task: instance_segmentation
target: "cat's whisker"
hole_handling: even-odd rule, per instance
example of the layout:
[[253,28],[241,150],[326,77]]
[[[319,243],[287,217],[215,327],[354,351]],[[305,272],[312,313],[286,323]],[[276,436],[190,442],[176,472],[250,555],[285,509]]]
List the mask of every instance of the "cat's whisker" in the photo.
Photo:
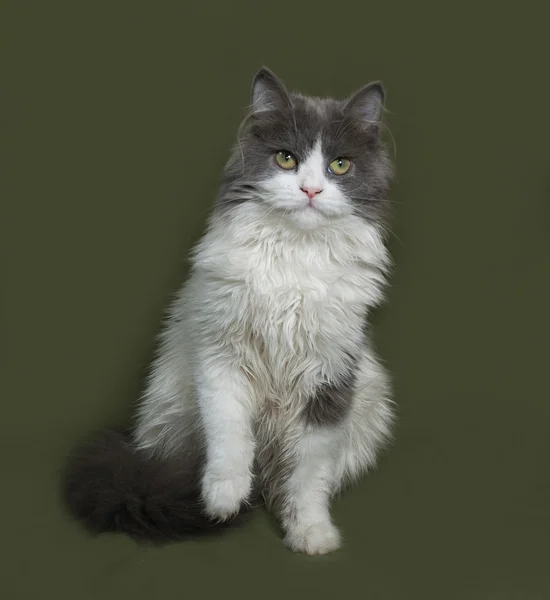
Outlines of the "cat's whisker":
[[368,196],[363,197],[361,196],[349,196],[349,198],[357,202],[366,203],[372,203],[389,204],[393,204],[397,205],[402,203],[401,202],[388,199],[373,198]]
[[387,233],[392,236],[397,240],[404,250],[406,250],[406,248],[403,242],[402,241],[392,229],[388,227],[383,227],[383,230]]

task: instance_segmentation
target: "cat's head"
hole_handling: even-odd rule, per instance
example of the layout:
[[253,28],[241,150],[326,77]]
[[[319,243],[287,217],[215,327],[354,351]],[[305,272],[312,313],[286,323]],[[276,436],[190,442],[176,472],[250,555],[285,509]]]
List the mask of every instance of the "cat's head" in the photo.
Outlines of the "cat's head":
[[323,227],[337,220],[355,215],[377,224],[383,223],[389,212],[388,191],[392,174],[391,162],[380,137],[385,95],[382,85],[377,82],[366,85],[346,100],[310,97],[288,92],[283,83],[268,69],[262,67],[253,80],[251,107],[239,130],[238,141],[227,165],[219,199],[219,207],[225,209],[251,202],[265,206],[266,214],[275,215],[297,228],[307,230]]

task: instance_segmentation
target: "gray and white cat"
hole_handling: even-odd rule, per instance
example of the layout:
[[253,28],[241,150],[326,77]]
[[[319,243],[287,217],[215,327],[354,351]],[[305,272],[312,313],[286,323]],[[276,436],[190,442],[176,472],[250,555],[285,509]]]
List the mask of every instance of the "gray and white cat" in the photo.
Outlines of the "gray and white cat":
[[264,502],[281,523],[289,549],[320,555],[340,547],[340,533],[331,520],[330,501],[336,492],[374,465],[379,448],[389,437],[393,418],[389,379],[369,345],[368,311],[381,301],[390,259],[384,243],[390,203],[388,195],[393,170],[380,136],[385,91],[379,83],[370,83],[345,101],[308,97],[287,91],[282,82],[265,67],[254,77],[251,107],[240,128],[205,235],[193,252],[191,274],[171,307],[133,429],[129,433],[106,432],[76,450],[66,477],[66,498],[71,511],[93,531],[124,531],[137,539],[175,539],[222,526],[256,502]]

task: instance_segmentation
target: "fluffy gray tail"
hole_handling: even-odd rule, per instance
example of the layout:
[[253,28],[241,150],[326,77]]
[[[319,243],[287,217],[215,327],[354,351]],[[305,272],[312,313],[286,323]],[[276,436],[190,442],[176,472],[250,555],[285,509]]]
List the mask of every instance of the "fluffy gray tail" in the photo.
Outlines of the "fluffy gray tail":
[[69,461],[63,482],[65,502],[71,514],[93,533],[112,532],[123,532],[135,539],[159,542],[180,540],[187,537],[216,531],[229,525],[211,519],[204,512],[200,492],[201,456],[191,450],[173,459],[157,459],[146,456],[132,447],[129,435],[118,431],[105,431],[92,440],[77,448]]

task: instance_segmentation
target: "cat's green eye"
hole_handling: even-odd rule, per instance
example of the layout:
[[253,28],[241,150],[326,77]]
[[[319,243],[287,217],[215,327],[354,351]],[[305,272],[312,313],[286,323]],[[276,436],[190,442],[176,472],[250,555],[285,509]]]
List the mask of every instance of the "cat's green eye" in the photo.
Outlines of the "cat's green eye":
[[287,151],[280,151],[275,154],[275,159],[278,165],[285,170],[289,170],[295,168],[297,164],[297,161],[293,154]]
[[331,162],[328,167],[331,173],[335,175],[343,175],[348,172],[351,166],[351,162],[348,158],[340,157]]

